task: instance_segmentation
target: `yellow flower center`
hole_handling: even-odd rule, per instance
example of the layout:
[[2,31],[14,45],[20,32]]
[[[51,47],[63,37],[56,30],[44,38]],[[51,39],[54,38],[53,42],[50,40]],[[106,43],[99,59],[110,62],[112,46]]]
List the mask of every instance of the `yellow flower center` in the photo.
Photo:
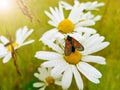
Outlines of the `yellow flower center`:
[[72,32],[74,30],[74,26],[73,22],[68,19],[65,19],[61,21],[58,26],[58,30],[62,33],[64,33],[64,34]]
[[19,45],[15,42],[13,42],[12,45],[10,43],[7,47],[8,51],[12,51],[12,46],[14,48],[18,46]]
[[45,79],[48,86],[49,85],[53,85],[55,81],[53,78],[54,77],[49,76]]
[[68,56],[64,56],[65,60],[69,63],[71,64],[75,64],[79,63],[80,59],[81,61],[82,55],[80,52],[80,51],[75,50],[75,52],[73,52]]

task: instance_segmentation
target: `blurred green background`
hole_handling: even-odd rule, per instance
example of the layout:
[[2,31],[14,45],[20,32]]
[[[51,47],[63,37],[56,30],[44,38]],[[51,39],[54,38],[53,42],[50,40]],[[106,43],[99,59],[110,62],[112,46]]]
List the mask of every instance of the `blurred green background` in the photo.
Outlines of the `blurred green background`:
[[[47,24],[47,21],[50,19],[44,14],[44,10],[49,10],[49,6],[53,6],[51,7],[57,6],[58,2],[58,0],[24,0],[24,1],[28,8],[31,16],[32,16],[32,23],[30,19],[30,18],[23,14],[23,13],[16,2],[18,0],[10,0],[12,4],[12,8],[8,11],[2,10],[0,10],[0,35],[5,35],[6,37],[6,30],[10,33],[12,37],[14,37],[16,30],[21,27],[21,28],[26,25],[27,25],[29,29],[33,28],[34,29],[34,33],[28,38],[37,40],[32,44],[22,47],[17,50],[17,59],[18,57],[17,63],[22,74],[21,78],[16,72],[16,71],[12,58],[8,63],[4,64],[2,62],[2,58],[0,61],[0,90],[38,90],[35,88],[31,85],[35,82],[39,81],[33,75],[34,72],[37,72],[37,69],[42,61],[38,60],[34,57],[36,51],[44,49],[43,45],[42,43],[38,41],[42,34],[46,31],[53,27]],[[100,3],[101,1],[105,3],[105,6],[100,8],[100,10],[95,12],[95,14],[99,14],[103,15],[101,20],[97,22],[95,26],[93,26],[97,31],[97,32],[106,37],[106,41],[110,41],[110,46],[103,50],[94,54],[103,56],[106,58],[107,64],[105,65],[101,65],[93,64],[94,68],[95,67],[102,72],[103,76],[100,80],[100,84],[97,85],[85,79],[85,86],[84,90],[119,90],[120,86],[120,45],[119,41],[120,37],[120,0],[98,0]],[[74,80],[69,90],[78,90],[76,86]],[[56,86],[57,89],[52,88],[54,87],[47,88],[47,90],[61,90],[61,88]],[[73,4],[73,0],[64,0],[69,3]],[[94,0],[80,0],[81,2],[92,1],[96,1]]]

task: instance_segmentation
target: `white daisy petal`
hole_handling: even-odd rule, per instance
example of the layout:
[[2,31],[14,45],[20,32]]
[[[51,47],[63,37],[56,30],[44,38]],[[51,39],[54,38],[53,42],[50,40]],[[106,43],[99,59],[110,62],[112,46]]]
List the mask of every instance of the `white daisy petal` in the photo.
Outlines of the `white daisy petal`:
[[95,21],[98,21],[102,18],[100,17],[102,16],[98,15],[92,19]]
[[48,71],[52,69],[51,68],[39,67],[38,69],[39,73],[35,73],[34,76],[36,77],[40,80],[46,83],[46,79],[45,81],[46,77],[52,76],[50,74],[51,71]]
[[83,39],[84,37],[83,43],[81,44],[85,45],[84,42],[85,40],[86,42],[87,38],[88,40],[91,35],[91,33],[87,32],[85,32],[82,37]]
[[[56,16],[59,16],[58,21],[57,27],[58,26],[60,22],[64,19],[63,10],[59,9],[56,7],[55,8],[56,12],[58,15]],[[61,5],[60,6],[61,8]]]
[[8,53],[3,59],[3,63],[7,63],[11,58],[12,57],[11,53]]
[[29,30],[29,32],[27,26],[26,26],[22,29],[17,30],[16,35],[16,42],[21,45],[25,40],[33,31],[34,30]]
[[39,89],[40,90],[45,90],[46,86],[44,86]]
[[79,6],[80,6],[80,2],[78,0],[74,0],[74,5]]
[[[98,7],[104,6],[104,3],[100,2],[102,3],[98,3],[98,1],[91,2],[81,3],[77,0],[74,0],[74,6],[82,7],[83,6],[84,6],[84,9],[87,10],[99,10]],[[70,10],[74,7],[69,4],[65,2],[61,1],[62,6],[67,10]],[[81,5],[82,5],[82,6],[81,6]]]
[[51,10],[52,15],[54,15],[54,22],[55,20],[58,24],[59,22],[59,16],[56,12],[51,6],[50,8],[50,12]]
[[55,27],[57,26],[57,23],[54,22],[50,20],[49,19],[48,24],[49,24]]
[[68,19],[70,19],[74,24],[78,23],[81,18],[81,13],[84,8],[85,7],[78,8],[80,7],[74,6],[73,7],[69,15]]
[[48,12],[46,10],[45,13],[51,20],[49,21],[53,21],[51,22],[55,24],[54,25],[48,22],[50,25],[57,27],[58,23],[54,20],[54,16]]
[[6,37],[2,36],[0,36],[1,43],[2,42],[5,46],[5,44],[9,43],[9,41]]
[[57,65],[58,63],[59,65],[59,61],[55,60],[49,60],[51,61],[47,61],[41,64],[42,67],[53,67]]
[[50,19],[54,20],[52,15],[47,11],[44,11],[44,12]]
[[78,72],[76,67],[72,65],[72,69],[76,82],[77,85],[79,89],[80,90],[82,89],[83,90],[83,82],[79,72]]
[[81,72],[87,79],[96,84],[100,83],[99,79],[91,76],[86,72],[84,70],[80,69],[78,69],[82,71]]
[[101,78],[102,74],[97,70],[88,64],[84,62],[80,62],[77,66],[80,72],[84,75],[85,75],[85,77],[89,79],[91,82],[96,83],[96,84],[100,82],[98,78]]
[[[86,45],[90,43],[93,41],[96,40],[96,43],[99,37],[101,36],[99,34],[95,34],[88,38],[86,41],[84,41],[84,44],[86,44]],[[96,39],[97,39],[97,40]],[[91,41],[91,42],[90,41]]]
[[72,81],[72,77],[73,75],[71,69],[71,67],[68,67],[65,71],[62,78],[62,88],[66,90],[67,89],[70,87]]
[[81,60],[87,62],[91,62],[100,64],[104,64],[102,65],[106,64],[105,60],[106,59],[100,56],[96,56],[88,55],[87,56],[83,56]]
[[7,49],[5,48],[3,44],[0,44],[0,58],[4,57],[7,53]]
[[16,42],[20,44],[22,41],[21,35],[22,33],[22,29],[21,28],[17,30],[16,33]]
[[52,28],[54,29],[48,30],[48,31],[44,33],[40,39],[40,42],[41,40],[44,44],[46,42],[45,39],[47,39],[51,41],[54,41],[55,40],[55,36],[58,32],[56,28]]
[[[26,35],[28,31],[28,30],[27,26],[24,26],[21,31],[22,31],[21,36],[24,40],[24,36],[26,36]],[[19,36],[20,36],[20,35],[19,34]]]
[[96,32],[96,30],[92,28],[82,27],[78,27],[74,30],[78,32],[78,33],[82,33],[86,32],[91,34],[95,34]]
[[57,60],[62,59],[62,55],[54,52],[48,52],[44,51],[40,51],[36,53],[35,57],[39,59],[48,60],[52,60],[56,59]]
[[40,82],[42,83],[39,82],[37,82],[32,85],[35,87],[40,87],[44,86],[44,83]]
[[63,51],[59,46],[52,42],[56,41],[54,40],[57,39],[58,36],[63,38],[63,35],[59,33],[56,29],[53,29],[49,31],[44,34],[43,35],[40,39],[45,45],[49,45],[47,46],[49,47],[56,51],[60,53],[63,53]]
[[23,41],[32,34],[33,30],[34,29],[30,30],[26,33],[25,34],[23,40]]
[[86,20],[94,18],[94,16],[91,11],[87,11],[89,12],[85,13],[84,17],[83,15],[83,21],[85,19]]
[[55,84],[61,86],[61,81],[55,81]]
[[[81,62],[82,66],[84,67],[85,66],[87,68],[83,68],[87,70],[85,71],[89,71],[91,75],[92,75],[97,78],[101,78],[102,76],[102,74],[95,68],[89,64],[85,62]],[[88,70],[88,68],[89,68],[89,69]]]
[[34,76],[39,79],[39,80],[44,81],[45,76],[43,74],[35,73],[34,72]]
[[67,10],[73,9],[71,8],[73,7],[69,4],[63,1],[60,1],[60,4]]
[[39,74],[38,73],[34,73],[34,76],[38,78],[39,78]]
[[23,41],[24,37],[25,33],[26,34],[28,30],[26,26],[25,27],[18,29],[16,33],[16,41],[18,44],[22,44],[24,40]]
[[59,11],[58,15],[60,15],[60,19],[63,20],[64,19],[63,8],[59,2]]
[[22,35],[25,36],[25,34],[26,34],[28,30],[27,26],[24,26],[22,29]]
[[92,20],[86,20],[82,22],[80,22],[76,25],[77,27],[86,26],[90,26],[95,25],[95,22]]
[[26,42],[25,42],[21,45],[20,46],[20,47],[23,46],[27,45],[34,42],[34,40],[30,40]]
[[96,32],[96,30],[92,28],[90,28],[84,27],[84,29],[82,28],[85,32],[89,32],[91,34],[95,34]]
[[6,54],[7,53],[0,53],[0,58],[3,58]]
[[[100,38],[99,34],[97,34],[92,36],[84,42],[85,47],[84,45],[85,48],[87,48],[85,49],[90,48],[96,45],[97,44],[103,43],[101,42],[105,39],[102,35]],[[90,43],[90,41],[91,41],[91,42]]]
[[99,3],[96,1],[92,2],[89,2],[85,3],[86,9],[87,10],[99,10],[98,7],[103,6],[104,6],[104,3],[100,2],[102,3]]
[[51,72],[51,75],[56,78],[58,78],[62,73],[62,72],[66,70],[68,66],[65,64],[59,64],[53,68]]
[[48,70],[46,69],[48,68],[40,67],[39,66],[38,70],[41,75],[43,75],[45,76],[41,78],[44,78],[50,75]]
[[104,43],[95,44],[93,48],[93,45],[90,49],[89,47],[88,50],[83,51],[82,54],[86,55],[94,53],[99,51],[103,49],[109,45],[111,43],[107,42],[102,42]]
[[47,42],[43,44],[48,45],[48,47],[49,47],[59,53],[64,53],[62,49],[57,45],[47,39],[43,39]]
[[60,21],[64,19],[64,17],[62,7],[60,3],[59,5],[59,9],[55,7],[55,8],[54,10],[51,6],[50,8],[51,14],[49,12],[45,11],[45,14],[52,20],[48,21],[49,24],[55,27],[57,27]]
[[48,71],[48,75],[51,75],[51,72],[52,68],[48,68],[47,73]]

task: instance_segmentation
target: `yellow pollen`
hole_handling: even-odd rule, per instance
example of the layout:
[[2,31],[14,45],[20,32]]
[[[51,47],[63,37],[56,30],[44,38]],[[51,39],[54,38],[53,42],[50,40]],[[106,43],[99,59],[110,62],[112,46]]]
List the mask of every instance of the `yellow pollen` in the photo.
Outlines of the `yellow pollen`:
[[72,32],[73,32],[74,28],[74,26],[73,22],[68,19],[65,19],[61,21],[58,26],[58,30],[62,33],[66,34]]
[[68,56],[64,56],[65,60],[69,63],[71,64],[75,64],[79,63],[80,59],[81,61],[82,55],[80,52],[80,51],[75,50],[75,52],[73,52]]
[[52,76],[48,76],[45,80],[46,80],[47,85],[53,85],[55,81]]
[[15,42],[13,42],[11,47],[11,44],[10,43],[7,47],[8,51],[12,51],[12,45],[14,49],[16,47],[19,45]]

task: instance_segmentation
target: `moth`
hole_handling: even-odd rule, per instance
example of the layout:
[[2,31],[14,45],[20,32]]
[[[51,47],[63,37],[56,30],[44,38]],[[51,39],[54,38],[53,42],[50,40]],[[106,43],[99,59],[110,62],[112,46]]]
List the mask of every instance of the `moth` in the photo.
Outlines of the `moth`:
[[68,35],[65,41],[65,48],[64,52],[66,56],[68,56],[73,52],[75,52],[75,48],[76,49],[80,51],[83,51],[84,49],[83,45],[77,41],[77,40],[72,37]]

